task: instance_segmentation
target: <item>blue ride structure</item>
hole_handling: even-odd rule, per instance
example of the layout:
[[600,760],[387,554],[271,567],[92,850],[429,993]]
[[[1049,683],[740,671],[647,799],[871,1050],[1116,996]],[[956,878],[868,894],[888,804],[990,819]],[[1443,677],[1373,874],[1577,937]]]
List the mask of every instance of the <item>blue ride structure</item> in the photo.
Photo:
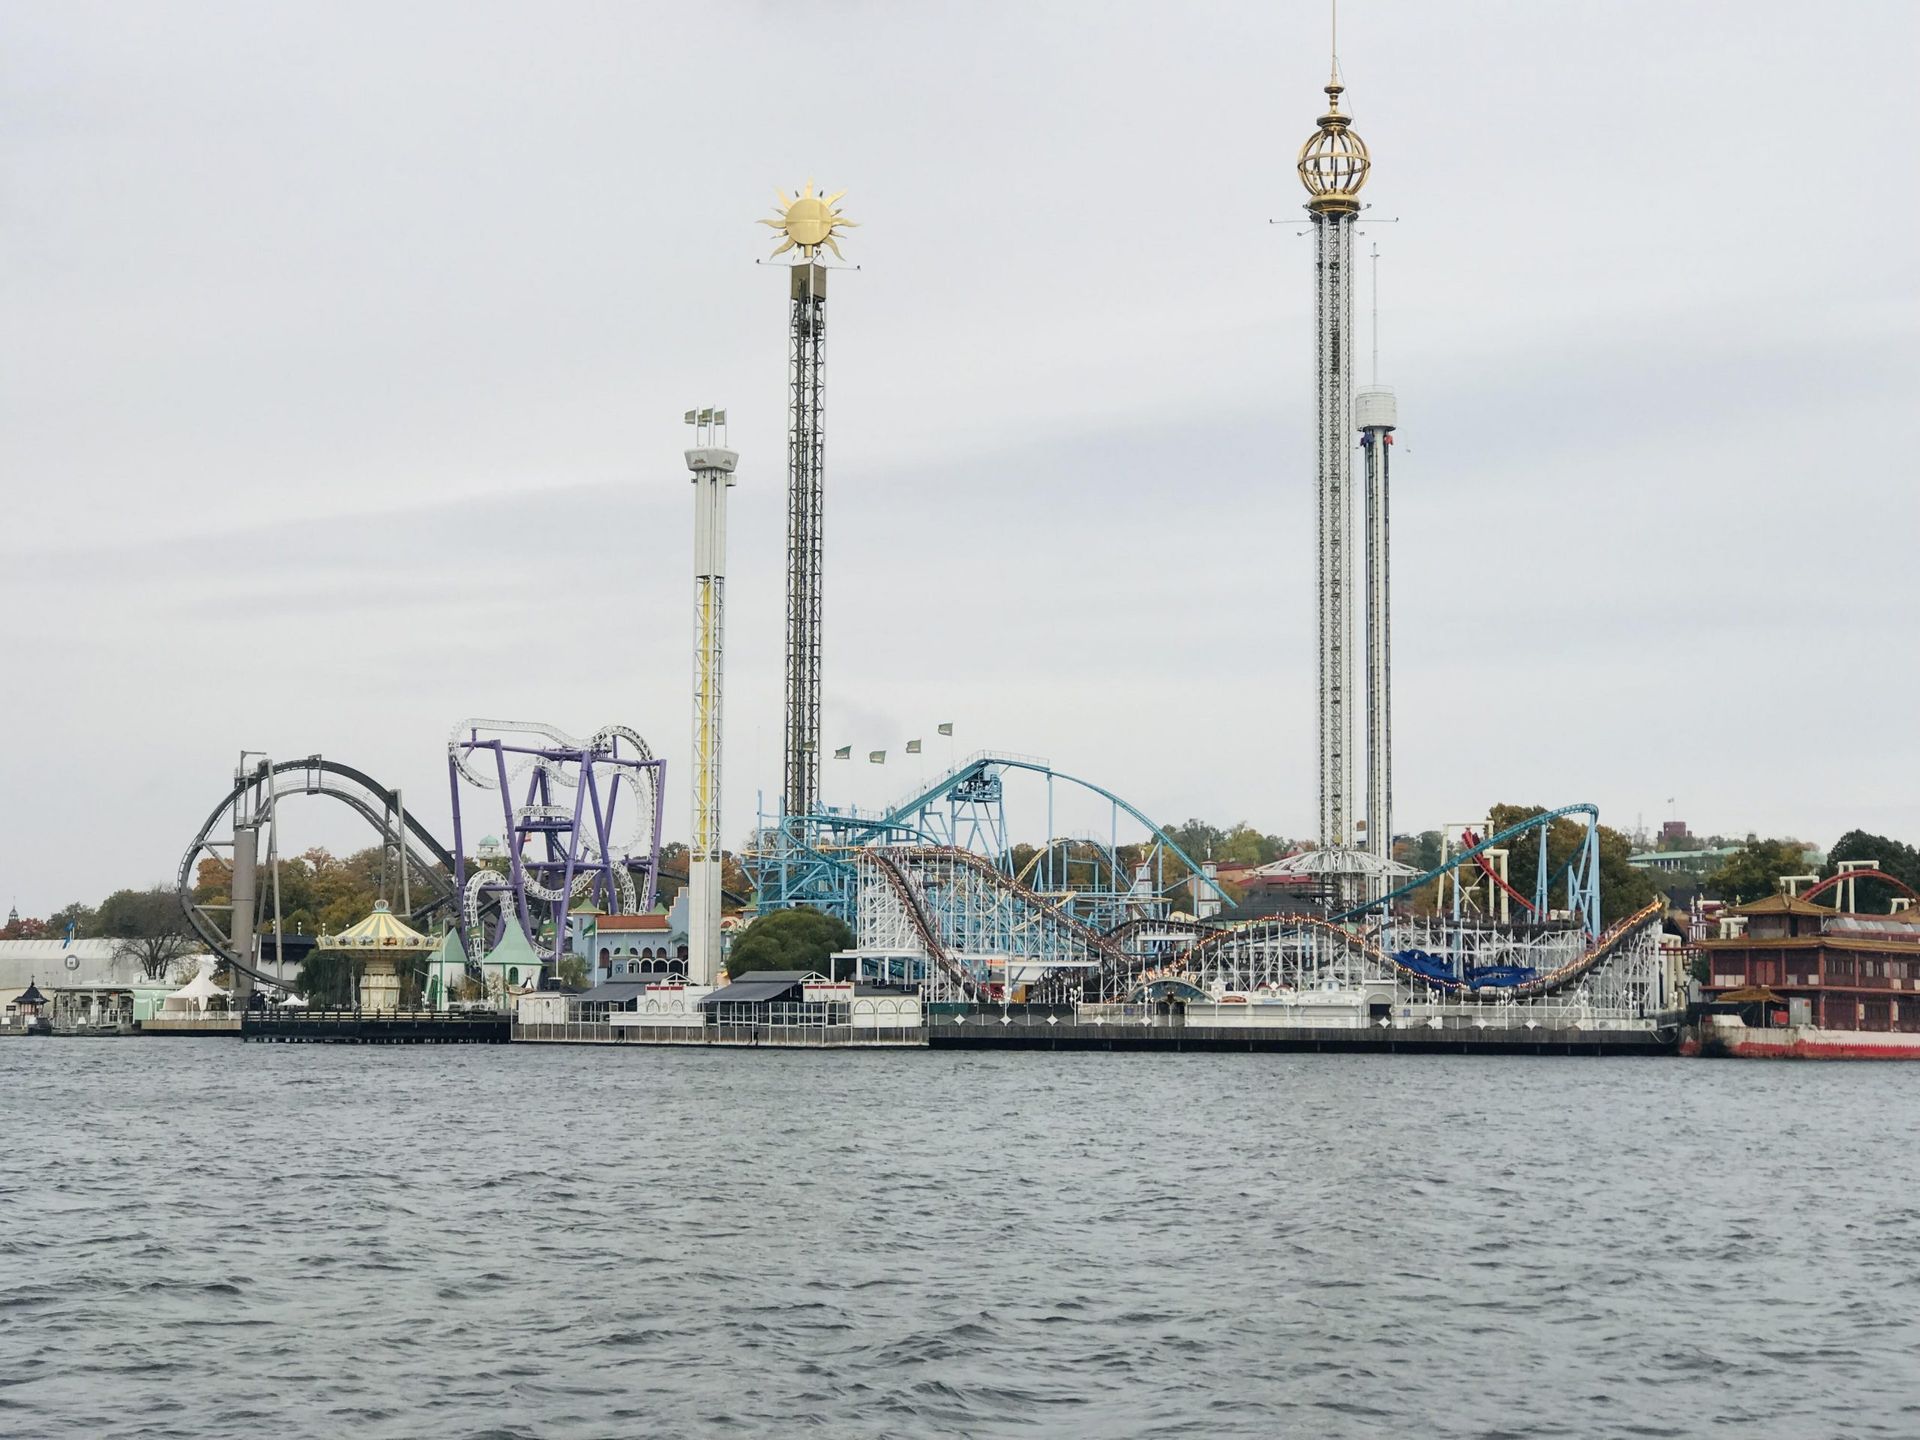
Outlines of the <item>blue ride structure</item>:
[[[1132,919],[1170,914],[1179,904],[1208,909],[1228,902],[1207,866],[1188,854],[1143,811],[1102,785],[1057,770],[1043,757],[982,750],[891,806],[876,812],[828,807],[802,816],[761,817],[755,843],[745,859],[761,912],[803,904],[857,922],[859,865],[863,852],[889,846],[962,852],[984,860],[1018,889],[1091,928],[1103,930]],[[1024,783],[1034,813],[1015,812],[1028,833],[1046,837],[1022,857],[1008,822],[1008,789]],[[1091,818],[1098,823],[1071,832],[1065,827]]]

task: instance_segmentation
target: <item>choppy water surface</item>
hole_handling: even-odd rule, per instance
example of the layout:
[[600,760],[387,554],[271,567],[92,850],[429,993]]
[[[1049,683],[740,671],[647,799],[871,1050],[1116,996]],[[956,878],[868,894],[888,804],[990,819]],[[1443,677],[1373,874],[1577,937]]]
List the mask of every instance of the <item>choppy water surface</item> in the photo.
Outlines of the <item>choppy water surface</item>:
[[0,1041],[0,1433],[42,1436],[562,1436],[822,1433],[839,1436],[1848,1436],[1920,1434],[1920,1070],[1891,1066],[1377,1057],[705,1053],[502,1048],[362,1049],[157,1039]]

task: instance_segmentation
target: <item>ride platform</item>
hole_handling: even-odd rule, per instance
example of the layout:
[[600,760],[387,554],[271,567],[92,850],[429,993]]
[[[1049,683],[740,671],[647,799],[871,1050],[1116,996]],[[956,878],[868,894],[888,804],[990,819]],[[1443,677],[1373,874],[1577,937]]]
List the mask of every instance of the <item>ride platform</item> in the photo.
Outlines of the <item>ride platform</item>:
[[1070,1018],[1003,1015],[985,1007],[963,1015],[946,1014],[929,1017],[928,1046],[947,1049],[1245,1053],[1313,1052],[1317,1053],[1648,1056],[1678,1054],[1679,1026],[1589,1029],[1574,1026],[1432,1027],[1425,1024],[1357,1027],[1212,1025],[1184,1023],[1177,1015],[1158,1014],[1145,1019],[1079,1020]]
[[243,1017],[240,1034],[247,1041],[294,1043],[373,1044],[506,1044],[512,1036],[509,1014],[495,1011],[451,1012],[382,1012],[351,1010],[249,1011]]

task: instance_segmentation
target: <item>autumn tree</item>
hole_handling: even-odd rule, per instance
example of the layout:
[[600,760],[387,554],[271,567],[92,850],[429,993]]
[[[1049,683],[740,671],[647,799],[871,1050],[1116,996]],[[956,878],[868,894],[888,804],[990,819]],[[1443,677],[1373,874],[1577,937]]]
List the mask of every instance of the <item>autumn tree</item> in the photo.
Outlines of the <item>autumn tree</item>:
[[107,896],[94,915],[94,926],[100,936],[114,940],[113,955],[137,963],[148,980],[161,980],[176,961],[200,948],[174,890],[162,885],[143,890],[124,889]]

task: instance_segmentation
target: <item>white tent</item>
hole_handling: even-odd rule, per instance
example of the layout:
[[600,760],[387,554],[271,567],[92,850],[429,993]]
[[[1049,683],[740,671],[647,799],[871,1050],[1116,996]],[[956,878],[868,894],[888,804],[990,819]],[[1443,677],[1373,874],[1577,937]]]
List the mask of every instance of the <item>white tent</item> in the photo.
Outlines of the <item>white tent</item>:
[[229,992],[215,984],[210,968],[199,973],[190,981],[165,997],[160,1008],[164,1014],[202,1014],[216,1010],[225,1010],[230,1002]]

